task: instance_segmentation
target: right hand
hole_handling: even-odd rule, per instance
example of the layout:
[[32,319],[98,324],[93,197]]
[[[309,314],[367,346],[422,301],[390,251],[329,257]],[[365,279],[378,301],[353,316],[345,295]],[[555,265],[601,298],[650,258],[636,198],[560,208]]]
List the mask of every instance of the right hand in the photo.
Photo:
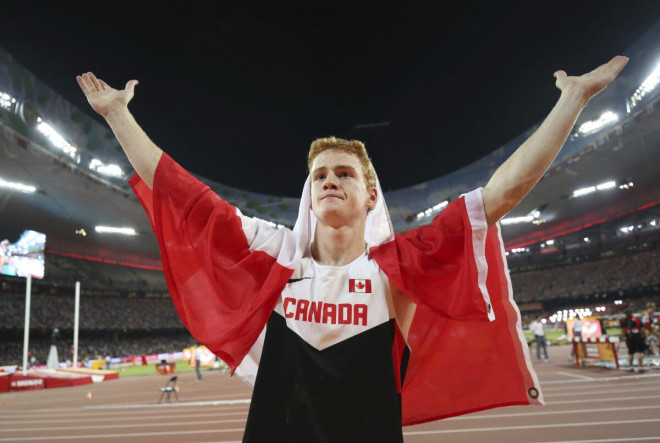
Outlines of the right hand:
[[137,79],[128,81],[124,90],[117,90],[111,87],[101,79],[97,79],[93,73],[89,72],[75,78],[79,85],[91,106],[96,112],[105,117],[114,110],[126,108],[128,104],[134,95],[134,88],[138,83]]

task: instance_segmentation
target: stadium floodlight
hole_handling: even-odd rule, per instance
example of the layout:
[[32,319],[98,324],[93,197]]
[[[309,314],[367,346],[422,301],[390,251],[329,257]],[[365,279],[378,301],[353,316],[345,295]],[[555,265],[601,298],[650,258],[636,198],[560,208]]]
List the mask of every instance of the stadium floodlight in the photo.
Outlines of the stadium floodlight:
[[33,193],[38,189],[35,187],[30,185],[26,185],[21,183],[7,181],[1,178],[0,179],[0,188],[8,189],[25,193]]
[[96,226],[95,231],[99,233],[104,233],[117,234],[133,236],[137,235],[137,232],[132,228],[123,228],[103,226]]
[[530,215],[527,216],[515,217],[501,219],[500,222],[503,225],[508,225],[522,223],[528,223],[534,221],[534,217]]
[[645,78],[644,80],[636,90],[630,97],[628,103],[628,112],[630,113],[642,100],[645,96],[655,89],[660,81],[660,64],[658,64],[653,70],[650,75]]
[[547,245],[552,245],[554,244],[554,240],[552,239],[548,240],[546,242]]
[[[612,189],[616,187],[616,182],[611,180],[594,186],[590,186],[574,190],[570,198],[582,197],[580,196],[588,195],[597,191],[602,191]],[[618,188],[624,189],[623,184]],[[632,185],[632,181],[628,184]],[[625,187],[626,190],[629,187]]]
[[651,220],[649,224],[650,224],[650,225],[655,227],[656,225],[656,220],[654,219],[655,220]]
[[583,135],[589,134],[593,133],[602,129],[606,126],[618,121],[618,116],[614,112],[610,111],[605,111],[599,118],[595,120],[585,122],[578,128],[578,132]]
[[631,181],[627,183],[624,183],[620,185],[619,186],[620,189],[626,189],[626,190],[633,187],[634,185],[635,184]]
[[582,196],[587,195],[596,191],[596,187],[594,186],[589,186],[591,187],[582,188],[574,190],[572,197],[578,197]]
[[92,159],[89,165],[90,169],[104,175],[113,177],[117,177],[119,178],[124,176],[124,172],[122,170],[118,165],[112,164],[107,165],[97,159]]
[[424,217],[429,216],[440,211],[446,207],[449,203],[447,199],[431,207],[427,208],[427,209],[416,214],[416,219],[419,219]]
[[3,108],[8,110],[10,109],[12,104],[16,103],[16,99],[11,96],[7,93],[2,91],[0,91],[0,108]]
[[614,181],[607,181],[609,182],[605,182],[598,185],[596,187],[597,190],[604,190],[611,189],[616,187],[616,182]]
[[39,117],[38,120],[37,130],[47,137],[54,146],[68,156],[73,159],[74,159],[78,164],[80,160],[78,156],[78,152],[77,148],[65,140],[54,128],[44,121]]

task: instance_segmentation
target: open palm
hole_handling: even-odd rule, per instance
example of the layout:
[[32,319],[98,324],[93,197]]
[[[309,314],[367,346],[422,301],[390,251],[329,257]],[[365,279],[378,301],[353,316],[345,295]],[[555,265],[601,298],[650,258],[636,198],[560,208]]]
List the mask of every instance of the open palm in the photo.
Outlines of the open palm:
[[607,63],[602,65],[590,72],[579,76],[569,76],[562,70],[555,72],[556,82],[557,88],[564,92],[570,89],[577,88],[587,101],[604,89],[615,79],[628,62],[629,58],[622,56],[616,56]]
[[122,107],[126,107],[134,95],[134,87],[139,83],[135,80],[130,80],[126,85],[125,89],[121,90],[114,89],[102,80],[97,78],[93,73],[89,72],[76,77],[78,83],[88,100],[92,108],[101,115],[105,116],[114,109]]

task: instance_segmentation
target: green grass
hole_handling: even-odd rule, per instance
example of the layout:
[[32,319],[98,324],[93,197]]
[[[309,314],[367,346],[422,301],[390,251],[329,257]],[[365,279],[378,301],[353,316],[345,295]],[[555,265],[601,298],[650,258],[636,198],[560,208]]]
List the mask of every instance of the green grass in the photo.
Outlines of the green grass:
[[[547,329],[546,332],[546,339],[553,345],[569,343],[565,335],[565,331],[562,329]],[[612,336],[617,336],[621,334],[621,328],[607,328],[606,331],[607,335]],[[535,339],[531,331],[525,330],[524,333],[526,339],[529,343]]]
[[[152,375],[158,374],[156,367],[157,362],[152,362],[145,366],[139,365],[129,365],[113,368],[112,369],[118,371],[121,377]],[[195,366],[190,366],[187,361],[176,361],[175,374],[189,372],[195,371]]]

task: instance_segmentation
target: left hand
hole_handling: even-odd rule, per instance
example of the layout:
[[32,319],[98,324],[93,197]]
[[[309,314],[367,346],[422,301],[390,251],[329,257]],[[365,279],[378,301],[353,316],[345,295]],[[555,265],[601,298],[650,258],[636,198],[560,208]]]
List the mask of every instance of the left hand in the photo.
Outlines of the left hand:
[[572,92],[579,94],[584,100],[585,103],[604,89],[616,78],[629,61],[628,57],[622,56],[616,56],[607,63],[602,65],[590,72],[579,76],[568,76],[564,70],[555,71],[554,76],[556,79],[556,85],[563,93]]

